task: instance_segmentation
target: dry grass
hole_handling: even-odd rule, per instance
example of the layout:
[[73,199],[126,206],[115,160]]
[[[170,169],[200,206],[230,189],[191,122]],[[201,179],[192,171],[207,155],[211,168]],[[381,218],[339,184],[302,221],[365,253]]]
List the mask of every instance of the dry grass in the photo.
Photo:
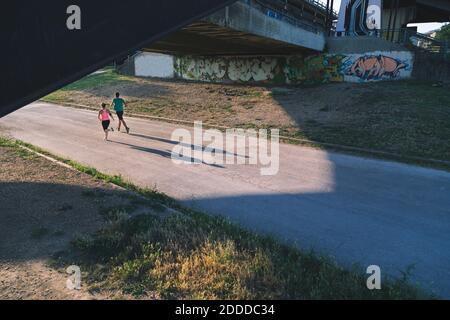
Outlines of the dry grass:
[[[71,205],[57,206],[59,215],[68,215],[74,219],[79,219],[79,214],[74,216],[73,211],[85,203],[91,205],[110,204],[97,209],[103,222],[97,223],[99,230],[73,238],[71,248],[54,256],[53,266],[63,269],[69,265],[80,265],[84,273],[82,278],[88,280],[90,292],[118,297],[177,299],[418,299],[430,297],[418,289],[409,285],[407,275],[401,280],[384,279],[382,291],[369,291],[366,287],[366,276],[361,273],[361,268],[346,270],[327,258],[286,245],[272,238],[258,235],[243,229],[221,218],[212,216],[185,208],[172,199],[153,190],[141,189],[119,177],[112,177],[71,161],[60,159],[83,173],[70,172],[70,176],[78,176],[86,183],[88,175],[96,178],[96,185],[102,185],[102,180],[126,187],[138,194],[114,191],[121,206],[111,201],[111,191],[106,192],[96,189],[82,189],[78,191],[80,199],[71,194]],[[49,227],[55,228],[56,224],[47,218],[46,224],[31,227],[28,241],[50,241],[54,234]],[[31,153],[18,147],[20,143],[0,138],[0,147],[16,153],[24,161],[30,161]],[[43,150],[27,145],[31,149],[51,155]],[[35,169],[45,175],[46,171],[40,166]],[[90,212],[83,212],[90,216],[90,222],[94,218]],[[43,199],[45,204],[54,202]],[[47,195],[51,200],[52,192]],[[168,212],[167,207],[174,210]]]
[[366,289],[366,278],[355,270],[344,270],[331,261],[312,253],[306,253],[282,244],[271,238],[259,236],[241,229],[219,218],[210,217],[199,213],[187,212],[179,215],[173,215],[163,218],[152,215],[140,215],[127,220],[117,216],[109,221],[108,226],[91,237],[84,237],[73,242],[78,254],[77,263],[82,263],[92,276],[91,281],[96,287],[111,290],[120,289],[137,297],[150,296],[165,299],[416,299],[428,297],[419,290],[408,285],[407,279],[397,280],[386,280],[383,285],[383,290],[374,292]]

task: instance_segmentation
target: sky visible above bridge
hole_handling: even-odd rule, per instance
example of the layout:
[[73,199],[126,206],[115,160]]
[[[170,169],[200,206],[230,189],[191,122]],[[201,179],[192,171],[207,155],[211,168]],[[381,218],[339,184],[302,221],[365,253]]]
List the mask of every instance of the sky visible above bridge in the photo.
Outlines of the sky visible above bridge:
[[[423,23],[421,24],[410,24],[410,26],[418,26],[418,32],[423,33],[425,33],[434,30],[439,29],[445,24],[439,23]],[[339,12],[341,3],[341,0],[335,0],[334,3],[334,9],[338,12]],[[327,0],[318,0],[325,4],[327,3]]]

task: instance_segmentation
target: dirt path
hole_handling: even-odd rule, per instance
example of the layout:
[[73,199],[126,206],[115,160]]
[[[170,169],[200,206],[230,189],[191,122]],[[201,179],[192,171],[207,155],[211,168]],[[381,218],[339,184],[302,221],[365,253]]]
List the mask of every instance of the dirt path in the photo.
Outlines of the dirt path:
[[103,222],[99,212],[103,207],[126,205],[128,201],[123,192],[83,174],[63,167],[24,151],[13,148],[5,147],[0,145],[0,299],[45,299],[57,300],[64,299],[96,299],[115,298],[115,293],[110,296],[91,294],[87,285],[82,285],[82,291],[73,291],[66,288],[67,275],[61,271],[56,271],[48,266],[49,260],[57,253],[67,249],[72,239],[79,235],[97,230]]

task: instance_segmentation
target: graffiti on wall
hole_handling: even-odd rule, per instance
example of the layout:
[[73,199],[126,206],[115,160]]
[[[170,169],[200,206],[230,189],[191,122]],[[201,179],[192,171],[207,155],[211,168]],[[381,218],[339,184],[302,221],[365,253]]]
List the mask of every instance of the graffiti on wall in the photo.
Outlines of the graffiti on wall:
[[178,77],[189,80],[213,82],[239,82],[243,83],[256,82],[279,84],[327,83],[332,82],[360,82],[401,79],[410,77],[414,58],[410,52],[375,52],[366,54],[321,54],[309,56],[269,57],[197,57],[183,56],[175,59],[175,72]]
[[376,55],[368,55],[359,58],[353,62],[351,66],[345,70],[346,75],[358,77],[363,80],[381,80],[385,78],[394,79],[399,77],[401,70],[406,70],[409,66],[408,62],[403,62],[394,58],[382,55],[374,56]]
[[344,81],[353,82],[360,82],[403,79],[411,77],[414,56],[409,52],[405,51],[403,52],[377,52],[361,55],[352,54],[346,56],[342,62],[341,72],[344,76]]
[[239,82],[251,82],[270,81],[274,80],[278,71],[278,59],[270,57],[253,57],[249,58],[241,57],[178,57],[175,62],[175,70],[176,74],[185,79],[192,80],[196,80],[212,82],[222,82],[226,81]]
[[313,83],[317,83],[340,82],[344,81],[344,76],[341,71],[342,60],[346,57],[342,55],[315,55],[306,57],[294,56],[287,59],[283,69],[284,70],[285,82],[289,84]]

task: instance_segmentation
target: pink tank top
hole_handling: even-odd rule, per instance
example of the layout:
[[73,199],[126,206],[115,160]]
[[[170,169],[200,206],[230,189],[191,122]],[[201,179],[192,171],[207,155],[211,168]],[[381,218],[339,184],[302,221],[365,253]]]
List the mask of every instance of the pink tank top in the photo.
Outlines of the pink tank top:
[[109,113],[107,110],[102,110],[101,113],[101,117],[102,121],[108,121],[110,120]]

